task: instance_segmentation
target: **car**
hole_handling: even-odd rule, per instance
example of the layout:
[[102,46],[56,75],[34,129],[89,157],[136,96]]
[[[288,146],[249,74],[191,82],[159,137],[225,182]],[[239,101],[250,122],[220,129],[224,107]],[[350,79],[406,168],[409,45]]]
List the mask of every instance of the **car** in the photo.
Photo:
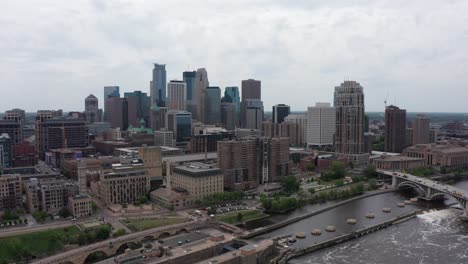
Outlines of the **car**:
[[184,243],[182,241],[178,241],[178,245],[182,245]]

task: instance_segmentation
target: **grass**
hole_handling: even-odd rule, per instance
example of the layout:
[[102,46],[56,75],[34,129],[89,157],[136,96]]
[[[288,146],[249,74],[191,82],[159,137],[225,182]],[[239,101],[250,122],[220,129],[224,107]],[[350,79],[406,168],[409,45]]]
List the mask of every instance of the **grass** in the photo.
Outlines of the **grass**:
[[70,244],[80,231],[75,225],[71,227],[63,228],[36,232],[14,236],[3,238],[0,239],[0,263],[8,263],[18,261],[29,258],[33,256],[38,256],[50,255],[63,249],[65,245]]
[[187,221],[187,219],[178,217],[179,218],[173,217],[169,218],[165,218],[147,219],[129,219],[127,223],[126,224],[130,229],[139,231],[154,228],[166,226],[181,223]]
[[[216,220],[230,224],[237,224],[251,220],[261,218],[270,216],[262,212],[258,210],[242,210],[244,211],[239,211],[233,212],[226,214],[218,215],[216,216]],[[240,212],[242,215],[242,219],[237,218]]]

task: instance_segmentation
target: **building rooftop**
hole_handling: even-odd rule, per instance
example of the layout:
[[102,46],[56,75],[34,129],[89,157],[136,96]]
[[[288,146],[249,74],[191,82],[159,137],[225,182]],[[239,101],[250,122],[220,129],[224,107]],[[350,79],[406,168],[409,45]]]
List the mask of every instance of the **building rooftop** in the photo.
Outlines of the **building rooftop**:
[[212,165],[199,162],[192,162],[194,163],[183,164],[185,165],[175,167],[173,170],[174,173],[179,173],[191,176],[205,176],[221,174],[222,172],[220,168],[215,167]]
[[383,155],[377,158],[377,160],[381,159],[379,160],[394,161],[406,161],[421,160],[425,160],[421,158],[412,157],[402,156],[397,156]]

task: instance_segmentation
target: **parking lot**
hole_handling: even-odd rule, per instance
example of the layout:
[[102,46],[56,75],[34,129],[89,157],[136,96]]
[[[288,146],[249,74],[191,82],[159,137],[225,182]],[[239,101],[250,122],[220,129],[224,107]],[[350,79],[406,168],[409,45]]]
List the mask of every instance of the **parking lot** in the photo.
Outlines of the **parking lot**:
[[243,210],[247,210],[248,208],[247,206],[240,202],[232,202],[234,203],[221,204],[213,206],[217,214],[219,214],[237,211]]

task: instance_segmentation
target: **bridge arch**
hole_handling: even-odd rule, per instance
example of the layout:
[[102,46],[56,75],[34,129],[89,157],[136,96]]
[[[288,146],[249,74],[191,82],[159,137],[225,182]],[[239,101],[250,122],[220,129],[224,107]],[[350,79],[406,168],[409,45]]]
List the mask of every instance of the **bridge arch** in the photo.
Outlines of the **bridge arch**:
[[86,264],[95,263],[108,258],[110,257],[103,251],[96,251],[91,253],[85,258],[83,263]]
[[175,236],[176,235],[184,233],[188,233],[188,230],[185,228],[183,228],[178,230],[175,232]]
[[166,238],[171,236],[172,235],[168,232],[164,232],[160,234],[157,238],[158,240]]
[[152,235],[148,235],[144,237],[141,239],[142,244],[143,243],[148,242],[156,240],[154,236]]
[[416,183],[409,181],[403,181],[399,183],[398,183],[397,187],[399,188],[407,186],[410,187],[412,187],[418,191],[419,191],[424,194],[425,197],[427,195],[427,191],[424,188],[424,187]]
[[119,255],[125,253],[125,250],[128,249],[134,250],[142,247],[143,246],[142,243],[130,241],[122,244],[118,247],[115,253],[115,255]]

